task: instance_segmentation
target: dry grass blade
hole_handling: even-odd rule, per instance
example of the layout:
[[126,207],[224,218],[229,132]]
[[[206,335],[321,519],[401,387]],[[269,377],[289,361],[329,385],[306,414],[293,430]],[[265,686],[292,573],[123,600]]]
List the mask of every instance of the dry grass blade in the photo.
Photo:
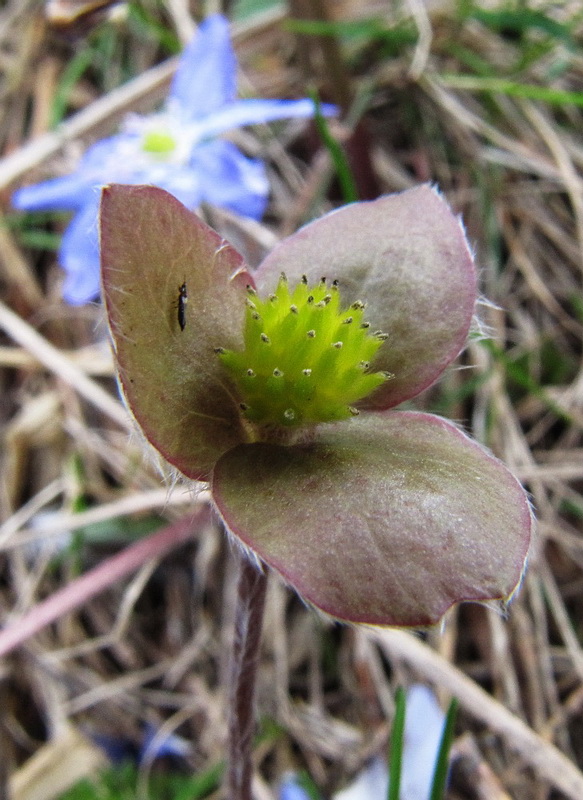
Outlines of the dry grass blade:
[[[476,254],[485,301],[480,308],[481,333],[441,383],[416,400],[417,407],[456,419],[509,464],[529,489],[538,519],[538,534],[524,586],[503,620],[480,607],[464,606],[448,615],[444,631],[425,633],[426,645],[408,633],[347,630],[322,621],[281,585],[270,586],[258,689],[262,728],[256,750],[256,796],[275,797],[279,778],[288,770],[306,770],[325,796],[332,796],[375,754],[385,754],[395,687],[421,679],[461,699],[458,751],[476,766],[469,786],[457,790],[456,800],[479,796],[479,790],[515,800],[579,800],[583,795],[583,387],[583,118],[580,2],[538,3],[477,2],[326,2],[334,25],[325,34],[296,36],[282,25],[287,10],[281,4],[233,25],[244,96],[302,98],[313,83],[325,99],[352,94],[353,119],[332,130],[347,152],[362,199],[429,181],[437,183],[463,219]],[[99,303],[75,308],[61,301],[62,271],[54,254],[66,219],[15,214],[9,192],[18,185],[69,172],[86,145],[113,131],[127,111],[152,112],[166,92],[176,65],[175,48],[188,39],[196,23],[185,0],[160,3],[132,0],[114,17],[65,31],[50,28],[36,0],[5,0],[0,11],[0,178],[3,204],[0,233],[0,418],[4,432],[0,464],[0,616],[6,627],[0,633],[0,649],[23,643],[3,664],[0,688],[0,760],[18,799],[22,777],[57,742],[65,724],[140,751],[147,731],[174,732],[188,745],[174,766],[186,773],[202,773],[220,763],[224,755],[226,651],[233,627],[233,566],[223,534],[213,523],[200,524],[196,538],[183,533],[181,548],[140,568],[128,544],[175,520],[185,506],[207,509],[208,496],[172,475],[170,491],[134,436],[117,392]],[[232,133],[232,138],[248,155],[266,160],[271,184],[270,209],[261,225],[211,208],[208,219],[255,264],[282,234],[343,201],[331,177],[331,159],[306,127],[293,122]],[[342,62],[327,66],[328,53],[341,53]]]

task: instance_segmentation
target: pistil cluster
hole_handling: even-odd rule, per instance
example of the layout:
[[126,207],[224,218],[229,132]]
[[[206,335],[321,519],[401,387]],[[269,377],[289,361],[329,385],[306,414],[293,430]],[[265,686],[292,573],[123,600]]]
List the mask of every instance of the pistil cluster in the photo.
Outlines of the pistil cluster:
[[288,427],[341,420],[357,414],[354,404],[368,395],[391,377],[387,372],[370,372],[370,364],[388,335],[380,331],[371,331],[370,324],[364,318],[365,304],[358,300],[346,309],[341,308],[337,282],[328,283],[323,277],[317,286],[309,287],[306,276],[291,292],[286,276],[282,273],[275,293],[264,299],[260,298],[252,288],[248,288],[243,351],[218,349],[219,357],[237,386],[241,399],[241,409],[248,420],[256,424]]

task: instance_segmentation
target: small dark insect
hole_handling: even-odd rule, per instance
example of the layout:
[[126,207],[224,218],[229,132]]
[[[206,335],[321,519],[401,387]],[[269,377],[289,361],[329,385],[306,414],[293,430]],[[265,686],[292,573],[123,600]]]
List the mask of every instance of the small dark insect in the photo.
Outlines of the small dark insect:
[[186,324],[186,307],[188,300],[186,281],[179,288],[179,294],[177,302],[177,309],[178,321],[181,331],[184,331]]

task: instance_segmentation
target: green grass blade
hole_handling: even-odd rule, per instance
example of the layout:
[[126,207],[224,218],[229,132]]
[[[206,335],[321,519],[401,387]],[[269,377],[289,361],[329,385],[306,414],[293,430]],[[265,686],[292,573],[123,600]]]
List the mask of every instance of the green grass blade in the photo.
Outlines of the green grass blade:
[[525,84],[503,78],[487,77],[441,73],[438,77],[439,82],[450,88],[471,91],[496,93],[542,101],[555,106],[573,105],[579,107],[583,107],[583,92],[563,90],[531,84]]
[[522,35],[529,32],[533,29],[543,32],[551,38],[562,41],[570,47],[574,47],[574,41],[572,31],[568,25],[561,23],[539,10],[523,7],[519,9],[509,9],[491,10],[474,8],[468,16],[479,21],[493,30],[499,33],[503,32],[514,33]]
[[449,706],[447,713],[438,755],[437,757],[430,796],[430,800],[442,800],[444,793],[447,779],[449,762],[449,754],[453,740],[455,720],[459,703],[456,698],[453,698]]
[[210,767],[206,770],[189,778],[184,778],[181,776],[173,792],[173,800],[201,800],[217,790],[221,784],[225,768],[224,763],[220,762]]
[[166,52],[170,54],[178,54],[182,49],[180,39],[166,26],[157,21],[154,15],[147,10],[146,4],[139,2],[131,2],[129,6],[129,19],[132,27],[140,35],[147,39],[157,41]]
[[405,715],[406,707],[406,699],[404,690],[400,687],[397,690],[395,698],[395,712],[391,734],[389,764],[389,786],[387,800],[399,800],[404,738]]
[[350,203],[358,200],[358,194],[355,181],[353,177],[347,157],[341,145],[334,137],[331,132],[326,119],[321,112],[321,107],[319,99],[315,92],[310,92],[310,95],[314,102],[316,107],[315,120],[316,127],[324,145],[330,154],[338,179],[343,199],[345,203]]
[[86,71],[91,65],[94,59],[94,51],[92,47],[86,47],[81,50],[69,61],[62,74],[53,99],[50,116],[49,126],[51,130],[53,129],[61,122],[65,115],[71,92]]
[[502,365],[505,371],[507,379],[511,379],[515,383],[530,394],[536,397],[551,411],[559,418],[566,422],[571,424],[573,420],[570,414],[561,408],[524,368],[520,364],[513,362],[503,349],[490,339],[481,339],[478,343],[488,351],[498,363]]

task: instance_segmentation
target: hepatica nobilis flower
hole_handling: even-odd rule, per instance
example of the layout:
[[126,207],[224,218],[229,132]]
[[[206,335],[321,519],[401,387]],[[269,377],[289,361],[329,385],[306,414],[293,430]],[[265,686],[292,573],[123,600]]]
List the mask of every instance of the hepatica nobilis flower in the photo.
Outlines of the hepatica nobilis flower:
[[[182,55],[163,109],[160,113],[143,116],[135,114],[128,117],[120,133],[97,142],[87,150],[75,171],[69,175],[19,189],[12,197],[14,207],[27,211],[70,210],[76,213],[64,234],[58,258],[66,273],[63,294],[65,301],[74,304],[85,303],[99,294],[99,258],[97,224],[100,187],[108,183],[151,184],[165,188],[189,208],[194,209],[203,201],[257,219],[261,218],[267,203],[269,187],[264,164],[261,160],[248,158],[231,142],[216,137],[236,127],[287,118],[304,118],[314,116],[314,103],[308,99],[295,101],[250,99],[236,99],[236,60],[229,36],[229,23],[222,15],[212,15],[203,22],[194,38]],[[334,113],[334,107],[325,104],[322,108],[324,114]]]
[[460,224],[439,195],[428,186],[345,207],[316,220],[279,244],[254,273],[247,269],[239,253],[174,198],[156,187],[111,186],[104,189],[101,210],[102,281],[121,383],[129,407],[150,443],[185,476],[209,482],[214,503],[228,530],[315,606],[341,620],[387,625],[424,625],[436,622],[455,601],[510,598],[521,580],[530,540],[531,512],[524,490],[504,465],[449,421],[423,412],[392,410],[433,383],[464,347],[476,302],[476,271]]

